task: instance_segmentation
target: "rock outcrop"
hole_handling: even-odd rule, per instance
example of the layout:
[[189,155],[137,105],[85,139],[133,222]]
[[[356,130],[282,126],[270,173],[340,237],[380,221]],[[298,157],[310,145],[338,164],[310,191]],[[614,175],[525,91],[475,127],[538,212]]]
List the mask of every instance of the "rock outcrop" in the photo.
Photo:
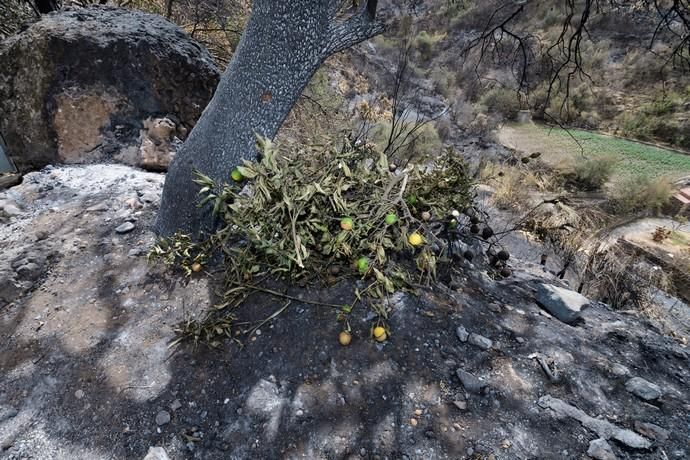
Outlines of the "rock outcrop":
[[106,7],[80,8],[47,15],[27,29],[0,44],[0,130],[7,141],[9,154],[21,172],[60,162],[73,163],[114,160],[158,170],[167,168],[174,138],[182,139],[193,126],[213,94],[220,74],[209,53],[176,26],[161,17],[131,10]]

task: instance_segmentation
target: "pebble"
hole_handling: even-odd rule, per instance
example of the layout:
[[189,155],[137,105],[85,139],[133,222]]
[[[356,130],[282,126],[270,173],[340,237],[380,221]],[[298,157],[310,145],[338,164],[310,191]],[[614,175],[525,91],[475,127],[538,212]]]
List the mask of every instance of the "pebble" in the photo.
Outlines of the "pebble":
[[179,399],[176,399],[171,403],[170,408],[173,411],[175,411],[181,408],[182,406],[182,404]]
[[469,335],[468,342],[473,345],[478,347],[484,350],[488,350],[492,347],[493,343],[491,340],[485,337],[478,334],[473,333]]
[[634,426],[635,431],[646,437],[651,438],[659,442],[664,442],[668,439],[670,435],[669,431],[659,426],[652,423],[643,422],[635,421]]
[[164,425],[170,422],[171,418],[171,417],[170,413],[164,410],[161,411],[157,413],[155,420],[156,424],[160,426]]
[[415,418],[411,418],[410,421],[410,425],[414,427],[417,426],[418,422]]
[[469,335],[469,334],[466,329],[462,326],[458,326],[456,330],[456,334],[458,338],[462,343],[467,342]]
[[465,401],[456,400],[452,402],[458,409],[463,411],[467,409],[467,402]]
[[457,369],[456,374],[460,380],[466,390],[475,393],[480,393],[483,388],[487,386],[487,383],[472,374],[467,372],[462,369]]
[[500,305],[499,305],[495,303],[491,303],[489,304],[488,305],[488,309],[491,311],[495,313],[501,313],[502,309],[501,309]]
[[74,395],[76,399],[82,399],[85,395],[84,391],[80,389],[75,391]]
[[300,409],[296,411],[296,416],[298,417],[302,417],[304,415],[304,411]]
[[616,460],[616,454],[614,454],[610,444],[604,439],[596,439],[589,443],[589,449],[587,449],[587,454],[591,457],[596,460]]
[[521,344],[524,343],[525,343],[525,339],[522,337],[516,337],[516,341]]
[[131,232],[135,227],[133,223],[129,222],[125,222],[119,226],[115,229],[115,232],[119,234],[123,234]]
[[168,456],[166,451],[161,447],[150,447],[146,455],[143,460],[169,460],[169,456]]
[[646,401],[652,401],[661,397],[662,391],[660,387],[640,377],[634,377],[626,382],[625,386],[627,391]]

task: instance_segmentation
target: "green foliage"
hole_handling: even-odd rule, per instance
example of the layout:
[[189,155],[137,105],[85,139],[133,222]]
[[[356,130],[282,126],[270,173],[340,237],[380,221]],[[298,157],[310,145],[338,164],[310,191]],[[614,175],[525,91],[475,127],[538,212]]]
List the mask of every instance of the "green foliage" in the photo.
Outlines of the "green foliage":
[[611,177],[614,171],[616,164],[616,159],[611,156],[602,155],[593,158],[589,158],[584,161],[578,161],[574,167],[573,176],[573,180],[582,188],[586,190],[596,190],[601,188]]
[[632,176],[618,183],[612,192],[612,198],[611,202],[614,212],[621,215],[626,215],[638,213],[648,213],[659,214],[661,211],[669,202],[673,193],[673,189],[671,181],[665,177],[652,178],[647,176]]
[[414,44],[422,59],[422,60],[427,61],[432,57],[433,49],[434,45],[434,41],[430,35],[426,31],[422,31],[416,36]]
[[490,114],[497,114],[507,120],[513,120],[515,119],[520,108],[520,102],[516,91],[504,88],[496,87],[483,94],[478,102],[487,109],[485,110]]
[[643,176],[653,178],[663,176],[677,178],[690,173],[690,156],[670,150],[626,140],[575,129],[568,132],[559,128],[554,128],[532,125],[517,125],[512,128],[534,142],[538,142],[547,160],[551,156],[561,156],[565,155],[576,160],[584,153],[587,157],[607,156],[615,159],[614,179],[623,177],[636,176]]
[[[239,305],[252,290],[267,290],[258,286],[265,280],[277,277],[294,283],[320,276],[324,279],[335,273],[365,281],[365,287],[354,292],[357,301],[367,304],[385,321],[387,296],[414,283],[429,283],[435,278],[437,265],[447,260],[447,243],[438,236],[449,229],[452,209],[466,209],[471,203],[471,180],[461,159],[452,150],[441,156],[432,168],[409,167],[392,172],[386,156],[368,147],[336,149],[329,147],[281,155],[270,141],[263,139],[259,143],[263,156],[260,163],[247,161],[237,167],[249,183],[245,187],[235,184],[217,184],[200,173],[195,181],[201,186],[201,206],[210,206],[226,225],[206,241],[191,245],[188,237],[179,235],[154,247],[150,258],[174,265],[181,262],[186,267],[191,260],[221,251],[224,257],[226,269],[226,291],[222,306]],[[423,237],[425,244],[413,246],[408,237],[416,233]],[[349,304],[339,315],[349,314],[354,306]],[[427,221],[422,213],[430,213],[433,218]]]
[[[412,155],[419,161],[436,157],[443,147],[442,141],[436,129],[432,123],[425,123],[421,127],[417,127],[416,123],[409,121],[402,123],[401,127],[396,127],[396,131],[402,133],[401,137],[406,139],[407,145],[403,145],[395,155],[393,161],[406,160]],[[376,145],[379,150],[384,150],[388,142],[392,126],[390,121],[378,122],[370,134],[371,140]]]

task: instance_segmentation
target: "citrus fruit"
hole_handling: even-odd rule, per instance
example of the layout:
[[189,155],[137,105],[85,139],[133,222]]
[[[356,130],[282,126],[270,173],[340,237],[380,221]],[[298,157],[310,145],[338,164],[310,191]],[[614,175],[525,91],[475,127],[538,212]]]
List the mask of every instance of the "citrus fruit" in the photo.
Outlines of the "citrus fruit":
[[341,219],[340,224],[341,228],[346,231],[348,231],[352,230],[353,226],[353,221],[350,217],[345,217]]
[[374,339],[380,342],[386,341],[387,337],[386,330],[382,326],[378,326],[374,328],[373,333]]
[[231,177],[234,181],[239,182],[243,180],[245,178],[244,177],[240,171],[236,168],[234,168],[231,172]]
[[361,257],[357,262],[357,268],[360,274],[364,274],[368,271],[369,265],[369,260],[365,257]]
[[408,242],[413,246],[418,246],[422,244],[423,244],[423,239],[422,237],[419,233],[415,232],[411,234],[410,234],[408,238]]
[[397,215],[394,213],[390,213],[385,216],[385,223],[388,225],[392,225],[396,223],[398,219]]
[[339,342],[342,346],[346,346],[350,344],[352,339],[352,337],[350,333],[346,331],[342,331],[339,335]]

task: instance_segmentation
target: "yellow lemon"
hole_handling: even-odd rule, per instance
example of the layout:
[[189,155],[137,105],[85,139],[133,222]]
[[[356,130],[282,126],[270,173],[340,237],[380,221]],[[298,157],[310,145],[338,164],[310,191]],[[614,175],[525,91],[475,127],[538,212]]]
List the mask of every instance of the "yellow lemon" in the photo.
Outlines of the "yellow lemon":
[[408,242],[413,246],[417,246],[422,245],[424,241],[422,236],[419,233],[415,232],[411,234],[410,234],[408,238]]
[[346,346],[350,344],[351,342],[352,337],[350,333],[346,331],[342,331],[339,335],[339,342],[342,346]]
[[378,326],[374,328],[373,333],[374,339],[380,342],[384,342],[387,338],[386,329],[380,326]]

